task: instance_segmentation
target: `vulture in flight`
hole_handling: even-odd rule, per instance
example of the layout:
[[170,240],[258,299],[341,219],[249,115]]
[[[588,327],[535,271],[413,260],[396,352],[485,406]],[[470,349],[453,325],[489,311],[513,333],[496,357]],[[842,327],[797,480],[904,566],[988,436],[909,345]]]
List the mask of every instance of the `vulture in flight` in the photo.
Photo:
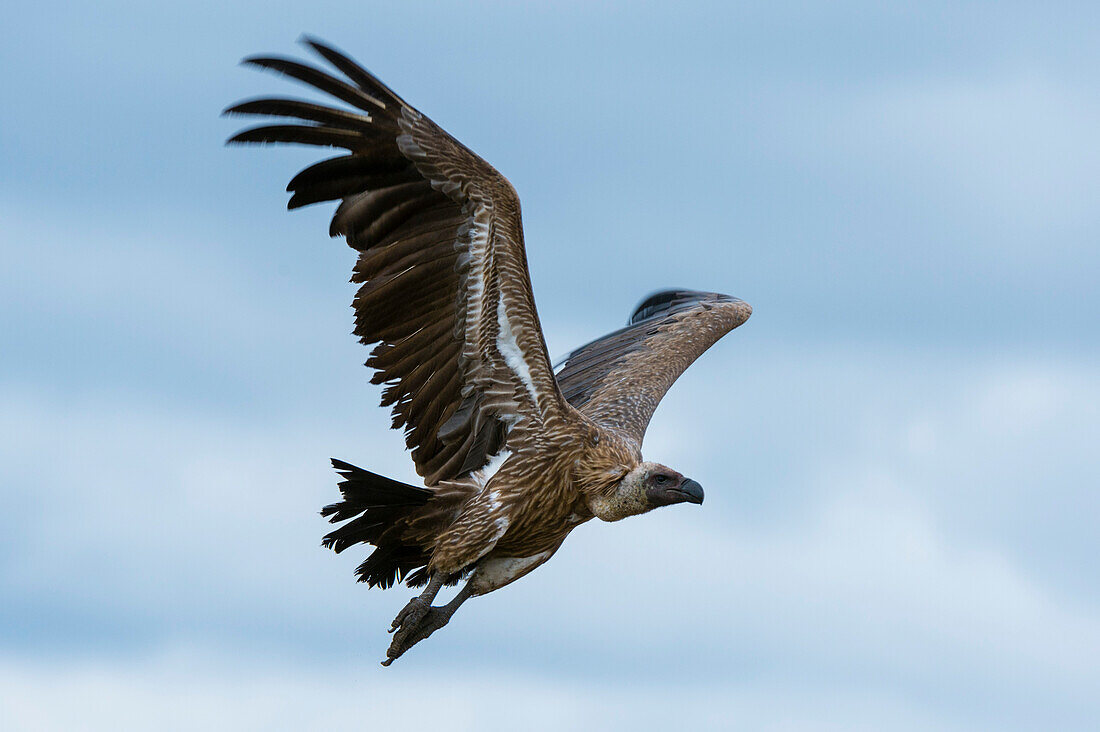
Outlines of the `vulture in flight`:
[[[681,502],[703,503],[701,484],[666,466],[642,459],[642,439],[657,404],[679,375],[712,344],[750,317],[751,307],[740,299],[713,293],[669,289],[646,297],[633,312],[626,326],[570,353],[555,370],[549,359],[530,284],[517,194],[505,177],[345,55],[308,37],[303,42],[333,68],[328,71],[285,58],[256,55],[243,62],[301,81],[345,104],[328,105],[290,98],[262,98],[235,104],[226,113],[292,120],[248,128],[229,139],[231,143],[294,143],[341,149],[341,153],[303,169],[288,183],[290,209],[320,202],[339,201],[329,230],[359,252],[352,279],[359,287],[354,299],[355,333],[371,350],[372,383],[385,385],[381,405],[392,407],[394,428],[402,428],[423,486],[411,486],[334,459],[342,499],[321,512],[340,526],[323,539],[336,553],[360,543],[375,547],[357,570],[359,580],[385,589],[399,582],[425,589],[396,615],[385,666],[445,624],[465,600],[504,587],[549,560],[572,529],[594,517],[609,522]],[[432,606],[441,587],[466,581],[450,603]]]

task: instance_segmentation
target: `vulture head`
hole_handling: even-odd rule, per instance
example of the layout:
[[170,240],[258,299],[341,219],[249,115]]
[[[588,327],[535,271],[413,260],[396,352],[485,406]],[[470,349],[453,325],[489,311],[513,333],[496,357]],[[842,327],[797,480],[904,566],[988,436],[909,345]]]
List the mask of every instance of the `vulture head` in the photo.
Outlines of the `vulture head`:
[[615,521],[634,515],[641,514],[660,507],[686,502],[702,505],[704,497],[703,489],[699,483],[666,466],[653,462],[641,462],[605,490],[588,496],[588,504],[594,515],[604,521]]

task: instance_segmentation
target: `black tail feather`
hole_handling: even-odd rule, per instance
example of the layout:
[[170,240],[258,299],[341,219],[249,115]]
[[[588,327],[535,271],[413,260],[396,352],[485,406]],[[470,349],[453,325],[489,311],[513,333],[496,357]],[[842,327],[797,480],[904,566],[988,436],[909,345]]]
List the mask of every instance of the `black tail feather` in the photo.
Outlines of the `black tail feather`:
[[343,479],[339,485],[343,501],[325,507],[320,513],[334,523],[349,522],[324,537],[322,544],[338,553],[357,543],[369,543],[377,548],[357,569],[358,579],[371,587],[379,586],[384,589],[404,580],[411,572],[410,585],[415,586],[427,580],[426,566],[430,557],[422,546],[403,544],[400,535],[404,519],[416,509],[426,504],[433,494],[430,490],[409,485],[367,471],[334,458],[332,463]]

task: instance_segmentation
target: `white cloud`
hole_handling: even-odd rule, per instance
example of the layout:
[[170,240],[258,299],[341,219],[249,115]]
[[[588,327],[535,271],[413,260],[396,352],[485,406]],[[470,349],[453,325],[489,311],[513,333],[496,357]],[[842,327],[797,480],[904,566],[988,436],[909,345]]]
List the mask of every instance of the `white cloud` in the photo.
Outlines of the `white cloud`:
[[[501,593],[470,603],[450,626],[388,671],[378,668],[388,623],[409,592],[368,593],[349,576],[359,557],[323,552],[318,508],[336,496],[329,454],[408,480],[413,474],[357,363],[365,357],[346,332],[350,250],[323,237],[331,206],[289,216],[243,214],[249,195],[280,206],[279,181],[316,153],[224,154],[218,144],[232,125],[213,116],[231,98],[286,85],[218,72],[248,49],[285,48],[286,17],[263,23],[184,12],[169,23],[150,5],[142,43],[165,50],[154,62],[99,53],[111,39],[62,44],[50,58],[7,48],[38,65],[16,76],[26,99],[12,110],[0,278],[7,374],[0,383],[0,650],[0,728],[239,728],[438,725],[456,729],[533,727],[830,729],[1089,728],[1097,717],[1100,593],[1091,559],[1100,554],[1100,473],[1092,437],[1100,431],[1100,375],[1083,333],[1093,312],[1099,112],[1089,81],[1091,49],[1074,13],[973,13],[843,14],[798,8],[743,17],[732,44],[725,22],[704,39],[681,9],[670,26],[637,14],[631,44],[609,55],[606,30],[622,19],[523,18],[522,27],[551,24],[572,52],[552,42],[509,69],[516,95],[477,85],[500,74],[439,75],[391,33],[378,36],[370,54],[398,70],[445,124],[511,174],[524,193],[536,289],[559,354],[580,340],[553,337],[581,309],[616,302],[610,328],[620,324],[632,299],[669,280],[767,292],[753,324],[688,373],[656,417],[647,454],[689,472],[708,488],[705,508],[681,506],[617,525],[583,526],[550,564]],[[437,14],[424,30],[439,57],[490,70],[531,34],[499,33],[505,45],[471,55],[455,24],[511,26],[504,17]],[[818,346],[837,328],[853,340],[946,348],[881,353]],[[1005,342],[1086,354],[1078,363],[990,354]],[[57,39],[58,24],[30,14],[26,38]],[[178,28],[219,28],[200,55]],[[785,352],[754,335],[810,334]],[[83,76],[90,50],[119,74]],[[584,312],[585,333],[599,334],[595,317]],[[570,241],[589,246],[581,268]],[[76,137],[70,107],[85,109]],[[113,23],[99,7],[93,27]],[[149,41],[169,26],[169,44]]]
[[0,692],[6,700],[0,716],[4,729],[68,729],[97,730],[138,729],[192,730],[197,729],[257,730],[353,728],[358,729],[554,730],[595,728],[613,730],[747,728],[765,730],[910,730],[966,728],[886,693],[854,693],[844,689],[794,687],[754,681],[732,687],[713,684],[704,677],[658,678],[638,685],[476,671],[419,671],[415,675],[370,667],[303,667],[257,659],[230,659],[214,652],[168,652],[134,662],[101,662],[60,666],[52,662],[0,660]]
[[[1053,705],[1067,726],[1091,710],[1100,642],[1098,607],[1087,595],[1067,594],[1041,563],[1024,561],[1001,529],[1035,513],[1035,496],[1072,492],[1071,475],[1037,494],[1027,488],[1044,470],[1032,452],[1072,455],[1080,446],[1078,432],[1098,423],[1090,399],[1100,392],[1100,376],[1087,369],[1045,364],[951,366],[943,375],[910,354],[894,358],[826,352],[795,360],[773,352],[739,359],[744,378],[738,390],[714,393],[724,361],[706,358],[673,392],[657,416],[646,450],[700,478],[709,491],[704,508],[678,507],[618,524],[581,526],[551,563],[513,587],[467,605],[451,625],[401,661],[417,676],[439,668],[479,669],[489,683],[514,676],[518,700],[549,682],[531,673],[578,679],[560,693],[597,718],[620,706],[641,710],[639,719],[662,719],[650,684],[668,684],[676,695],[721,695],[752,720],[770,721],[762,700],[782,706],[790,729],[826,727],[849,718],[868,727],[894,714],[902,726],[964,724],[968,716],[1023,726]],[[323,459],[332,453],[407,480],[412,474],[382,411],[363,404],[364,425],[357,413],[295,407],[260,421],[184,404],[146,405],[120,392],[68,401],[11,389],[0,394],[8,442],[0,447],[0,476],[20,511],[6,523],[20,550],[6,555],[2,592],[43,617],[40,639],[77,645],[92,665],[59,670],[72,692],[157,708],[174,686],[172,665],[145,673],[140,663],[95,652],[95,633],[123,633],[142,659],[168,643],[251,655],[264,648],[282,670],[243,690],[204,679],[188,691],[211,709],[248,716],[256,699],[313,697],[317,681],[285,670],[302,661],[372,669],[388,638],[382,631],[409,591],[368,594],[350,581],[356,551],[336,559],[316,546],[325,525],[314,512],[334,497],[333,478]],[[955,481],[988,470],[1014,472],[1019,489],[974,494]],[[1070,535],[1080,528],[1057,504],[1046,515]],[[464,691],[452,705],[474,720],[478,712]],[[700,701],[701,726],[717,711]],[[1045,550],[1062,561],[1061,544],[1050,540]],[[34,671],[8,669],[10,680]]]
[[[1088,238],[1081,235],[1096,228],[1095,200],[1100,193],[1094,172],[1100,163],[1095,141],[1100,122],[1100,106],[1086,89],[1030,70],[988,78],[925,80],[880,86],[857,92],[839,105],[828,133],[834,152],[845,151],[903,185],[902,191],[918,197],[913,205],[927,208],[928,215],[951,211],[967,231],[980,227],[998,233],[996,243],[1002,255],[1063,255],[1081,251]],[[1041,251],[1036,249],[1038,235],[1042,235]]]

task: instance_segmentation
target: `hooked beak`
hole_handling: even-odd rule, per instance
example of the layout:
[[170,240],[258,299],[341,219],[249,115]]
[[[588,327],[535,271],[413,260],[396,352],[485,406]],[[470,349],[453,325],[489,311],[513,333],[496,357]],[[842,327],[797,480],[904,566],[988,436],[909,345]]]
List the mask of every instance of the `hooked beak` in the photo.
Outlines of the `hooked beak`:
[[669,492],[681,495],[681,501],[698,504],[702,504],[704,500],[704,492],[702,487],[697,481],[690,479],[686,479],[676,488]]
[[652,486],[647,490],[646,495],[650,508],[654,508],[687,502],[697,504],[702,504],[704,499],[703,489],[697,481],[685,478],[677,484],[672,486],[664,485]]

